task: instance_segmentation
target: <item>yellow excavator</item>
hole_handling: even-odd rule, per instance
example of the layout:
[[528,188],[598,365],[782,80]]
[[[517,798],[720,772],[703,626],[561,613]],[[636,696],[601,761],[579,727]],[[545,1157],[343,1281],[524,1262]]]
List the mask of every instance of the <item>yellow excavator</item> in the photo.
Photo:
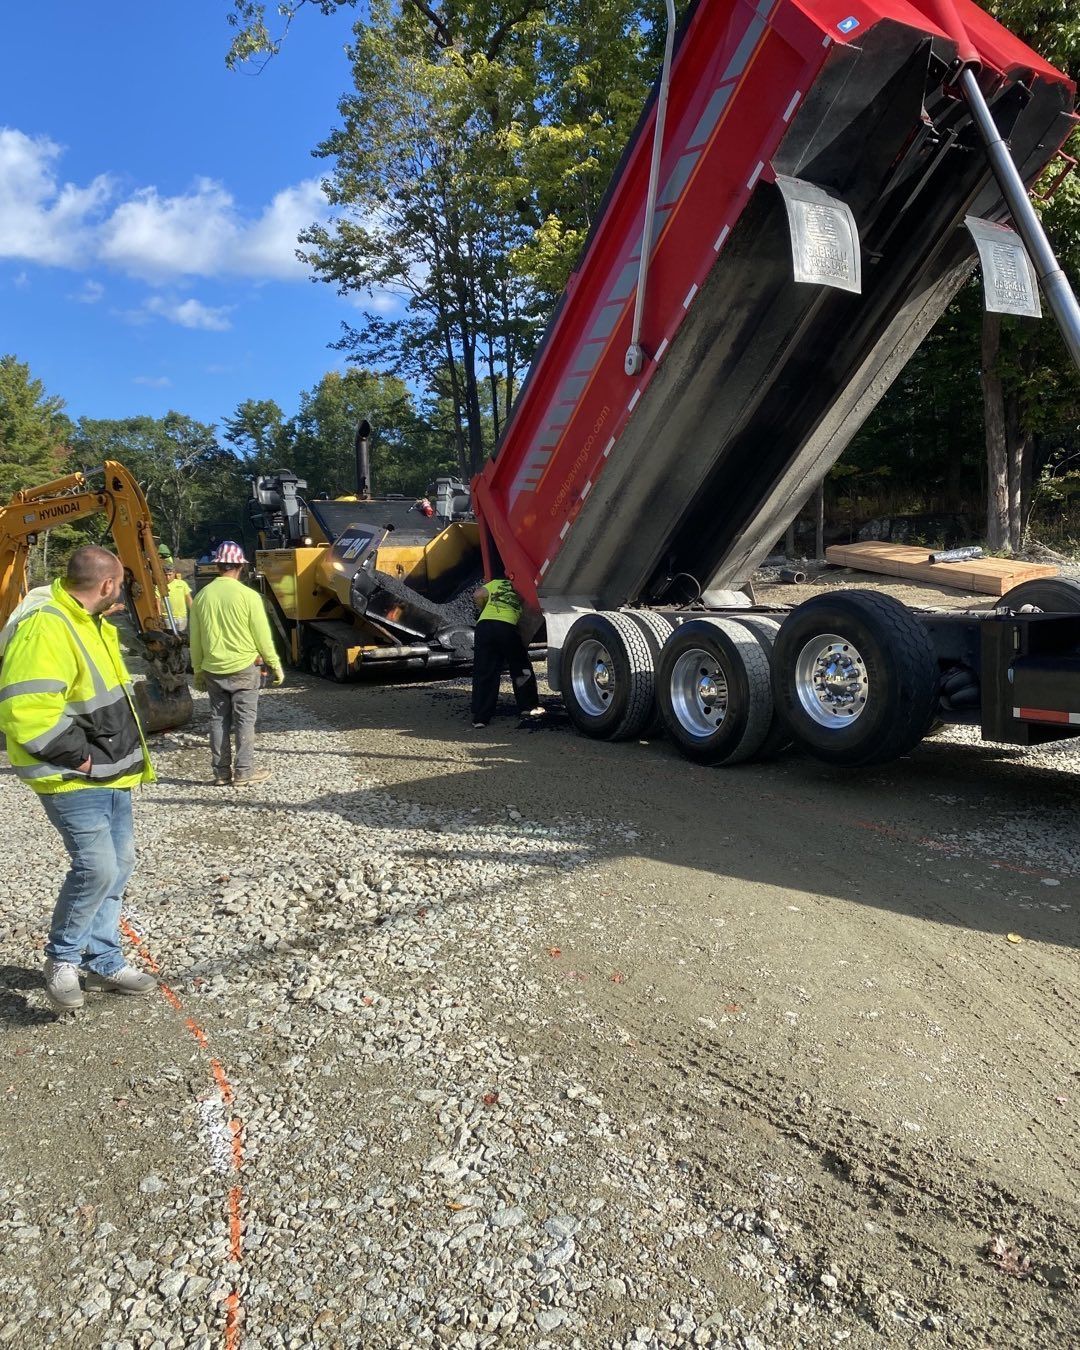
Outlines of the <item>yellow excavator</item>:
[[167,585],[145,495],[129,471],[117,461],[106,460],[100,478],[76,472],[43,485],[16,492],[6,506],[0,507],[0,628],[27,594],[27,565],[30,549],[51,527],[105,514],[119,560],[124,566],[126,607],[151,674],[135,682],[134,696],[145,731],[160,731],[184,725],[192,716],[192,701],[187,679],[187,646],[169,610]]

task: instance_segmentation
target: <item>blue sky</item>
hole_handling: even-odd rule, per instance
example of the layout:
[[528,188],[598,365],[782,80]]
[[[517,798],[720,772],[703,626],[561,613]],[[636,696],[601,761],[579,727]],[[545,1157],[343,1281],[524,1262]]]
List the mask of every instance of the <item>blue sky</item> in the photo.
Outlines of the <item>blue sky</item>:
[[339,335],[341,319],[357,321],[360,310],[323,283],[313,284],[293,256],[296,230],[326,209],[317,182],[330,166],[309,153],[336,122],[336,102],[351,80],[344,49],[356,14],[301,13],[280,54],[258,75],[225,71],[227,0],[110,0],[97,7],[80,0],[45,0],[8,7],[0,56],[0,353],[12,352],[67,403],[71,416],[118,417],[175,410],[217,423],[244,398],[275,398],[289,413],[299,393],[340,361],[326,346]]

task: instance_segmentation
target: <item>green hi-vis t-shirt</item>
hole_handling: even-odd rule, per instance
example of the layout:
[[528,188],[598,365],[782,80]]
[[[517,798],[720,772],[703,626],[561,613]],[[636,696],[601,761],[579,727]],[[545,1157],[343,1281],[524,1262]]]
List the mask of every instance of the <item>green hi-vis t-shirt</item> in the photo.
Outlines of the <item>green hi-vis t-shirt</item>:
[[505,580],[494,580],[484,584],[489,598],[479,617],[482,620],[495,620],[517,625],[523,613],[523,604],[510,582]]

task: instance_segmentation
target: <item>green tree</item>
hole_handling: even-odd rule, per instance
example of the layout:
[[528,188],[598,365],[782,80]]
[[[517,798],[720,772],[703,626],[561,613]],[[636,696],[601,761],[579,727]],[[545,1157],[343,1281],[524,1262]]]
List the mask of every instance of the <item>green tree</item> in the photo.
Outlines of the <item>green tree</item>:
[[[1040,322],[985,313],[981,336],[981,377],[987,469],[987,537],[990,547],[1018,551],[1023,545],[1034,500],[1034,486],[1038,476],[1080,422],[1080,377],[1067,352],[1050,313]],[[1010,29],[1075,80],[1080,79],[1080,10],[1072,0],[996,0],[990,10]],[[1063,268],[1076,285],[1080,284],[1080,186],[1074,176],[1065,180],[1049,203],[1039,208],[1043,223]],[[1055,179],[1064,165],[1060,159],[1050,165],[1042,182]],[[1080,154],[1080,135],[1074,133],[1065,149]]]
[[27,364],[19,362],[14,355],[0,356],[0,500],[5,500],[17,490],[43,483],[67,471],[68,452],[65,444],[72,425],[64,412],[65,403],[59,396],[47,394],[41,380],[33,377]]
[[643,7],[628,0],[563,0],[554,7],[494,0],[400,5],[378,0],[358,25],[352,55],[355,90],[340,101],[342,123],[315,152],[335,162],[327,186],[336,217],[330,226],[314,226],[300,236],[316,274],[346,292],[392,291],[401,298],[405,315],[390,320],[367,315],[363,326],[347,329],[339,347],[361,365],[382,365],[450,400],[458,462],[464,472],[476,471],[502,429],[546,318],[592,223],[612,170],[646,97],[661,36]]
[[233,414],[223,420],[223,436],[245,460],[253,462],[252,472],[264,471],[273,468],[284,452],[289,438],[282,408],[273,400],[246,399],[240,403]]
[[174,411],[161,418],[139,416],[122,420],[81,418],[72,439],[72,451],[82,465],[97,467],[106,457],[124,463],[142,486],[154,521],[155,533],[179,555],[201,542],[206,520],[238,519],[243,494],[241,466],[235,454],[219,445],[214,427]]
[[360,421],[368,420],[373,430],[370,444],[372,488],[378,493],[395,492],[419,495],[441,462],[437,439],[418,411],[408,386],[396,375],[352,368],[346,372],[330,371],[310,390],[301,394],[299,411],[287,427],[288,466],[308,482],[310,493],[325,492],[332,496],[347,495],[356,491],[355,438]]

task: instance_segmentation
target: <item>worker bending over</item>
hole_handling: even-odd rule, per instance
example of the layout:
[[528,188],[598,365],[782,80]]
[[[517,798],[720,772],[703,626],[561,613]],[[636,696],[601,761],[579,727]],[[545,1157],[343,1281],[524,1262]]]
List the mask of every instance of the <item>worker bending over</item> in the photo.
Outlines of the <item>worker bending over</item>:
[[523,603],[508,579],[497,577],[474,591],[474,603],[479,613],[475,628],[472,686],[472,715],[474,728],[485,728],[496,710],[503,667],[508,667],[519,714],[523,716],[543,716],[544,710],[539,704],[536,678],[518,627],[523,611]]
[[[268,780],[270,771],[254,767],[255,730],[262,670],[259,662],[272,672],[274,685],[282,685],[284,674],[260,595],[239,581],[246,560],[239,544],[226,540],[216,548],[211,559],[219,575],[196,595],[190,611],[190,648],[195,687],[208,691],[211,712],[210,737],[214,785],[244,786]],[[237,744],[233,763],[233,733]]]
[[45,949],[46,996],[56,1012],[74,1011],[84,1004],[80,975],[85,973],[86,989],[139,995],[156,987],[152,977],[127,965],[119,944],[120,903],[135,862],[131,789],[155,778],[132,698],[130,676],[124,664],[115,628],[103,616],[119,601],[124,575],[120,561],[105,549],[90,545],[72,552],[65,579],[53,582],[49,599],[26,610],[9,634],[0,675],[0,722],[13,772],[38,794],[46,814],[62,837],[72,863],[54,908]]

